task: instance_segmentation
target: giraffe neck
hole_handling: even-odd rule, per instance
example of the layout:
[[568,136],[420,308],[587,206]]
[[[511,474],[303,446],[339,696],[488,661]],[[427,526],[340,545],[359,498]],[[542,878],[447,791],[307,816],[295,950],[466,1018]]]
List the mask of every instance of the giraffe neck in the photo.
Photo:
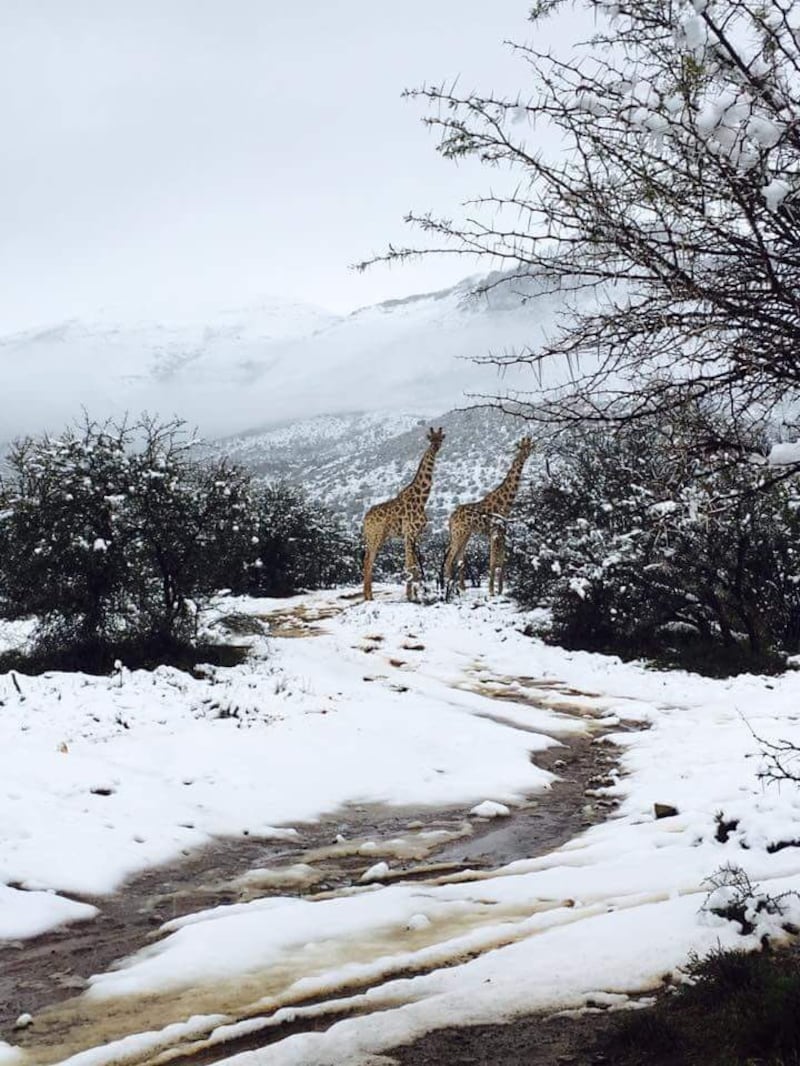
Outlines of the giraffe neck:
[[510,509],[516,497],[526,457],[521,454],[516,456],[502,482],[483,499],[481,509],[488,512],[505,515]]
[[413,496],[415,500],[424,505],[430,494],[432,483],[432,474],[437,451],[431,444],[422,457],[414,479],[403,489],[403,494]]

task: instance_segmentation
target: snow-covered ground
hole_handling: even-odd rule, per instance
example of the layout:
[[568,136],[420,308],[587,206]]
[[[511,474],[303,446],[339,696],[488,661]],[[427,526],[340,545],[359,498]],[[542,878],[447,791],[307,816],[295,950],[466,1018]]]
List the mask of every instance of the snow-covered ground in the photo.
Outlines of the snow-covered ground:
[[[603,792],[621,801],[614,815],[550,854],[495,869],[391,884],[392,857],[364,855],[365,882],[311,899],[274,896],[214,909],[166,924],[164,937],[114,970],[96,976],[80,1001],[80,1019],[62,1056],[74,1066],[144,1059],[176,1044],[209,1043],[302,1015],[354,1012],[324,1031],[301,1033],[229,1061],[272,1064],[354,1063],[438,1025],[498,1020],[520,1011],[624,1003],[626,995],[651,989],[688,957],[719,944],[753,946],[779,923],[767,916],[748,938],[735,925],[702,909],[709,875],[725,863],[739,863],[764,892],[800,889],[800,847],[774,847],[800,838],[800,789],[762,786],[758,737],[800,741],[800,675],[712,680],[544,646],[521,634],[525,619],[504,603],[410,605],[392,596],[364,605],[328,592],[286,601],[228,600],[223,610],[260,615],[295,608],[321,628],[304,639],[255,639],[250,661],[197,679],[167,668],[103,678],[58,674],[0,677],[0,883],[0,937],[25,938],[59,922],[92,917],[93,909],[68,897],[113,891],[126,876],[222,835],[269,836],[347,804],[455,805],[499,815],[550,785],[552,777],[532,764],[530,754],[579,733],[620,745],[623,775]],[[92,1042],[93,1018],[118,1018],[117,1036]],[[0,1044],[0,1061],[55,1061]],[[735,825],[725,842],[717,840],[717,813]],[[656,821],[653,803],[672,804],[679,814]],[[615,730],[624,719],[649,728]],[[788,899],[788,916],[797,922],[798,906]]]

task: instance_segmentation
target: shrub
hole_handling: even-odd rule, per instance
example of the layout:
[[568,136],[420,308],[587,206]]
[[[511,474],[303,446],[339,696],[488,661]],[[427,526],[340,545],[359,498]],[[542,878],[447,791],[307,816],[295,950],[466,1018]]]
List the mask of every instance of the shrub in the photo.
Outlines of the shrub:
[[[574,433],[548,482],[539,482],[521,503],[522,523],[517,537],[514,592],[525,606],[548,603],[552,606],[552,638],[565,646],[607,651],[627,656],[645,654],[711,671],[780,665],[786,652],[796,652],[800,638],[800,497],[794,477],[765,483],[764,465],[727,461],[742,458],[719,451],[703,465],[681,446],[685,434],[697,438],[697,422],[707,416],[689,411],[684,425],[650,425],[611,431],[593,429]],[[750,440],[754,455],[760,441]]]
[[233,582],[233,587],[256,595],[275,596],[289,595],[303,588],[321,588],[359,580],[359,551],[356,539],[332,513],[313,502],[300,490],[292,486],[280,483],[262,488],[254,494],[253,504],[254,530],[258,553],[252,566],[245,557],[242,561],[241,582]]
[[771,1066],[796,1066],[800,1061],[800,962],[796,951],[747,953],[743,951],[719,949],[702,958],[693,957],[687,967],[688,982],[670,993],[661,996],[655,1007],[636,1011],[621,1022],[611,1040],[612,1061],[627,1063],[701,1063],[705,1066],[732,1066],[759,1063]]
[[199,601],[213,590],[221,558],[246,556],[251,487],[247,476],[225,462],[197,463],[192,456],[193,442],[180,422],[160,423],[146,418],[135,424],[85,422],[56,438],[26,439],[13,446],[2,486],[3,503],[1,584],[6,613],[38,615],[37,651],[72,655],[89,667],[107,666],[120,648],[147,657],[188,645],[195,635]]
[[145,417],[133,425],[86,421],[58,437],[22,440],[12,448],[0,492],[0,607],[8,616],[37,615],[34,658],[37,664],[107,669],[119,655],[130,664],[186,659],[185,651],[196,639],[198,612],[219,587],[275,595],[328,584],[353,575],[353,545],[329,515],[312,506],[298,490],[258,487],[248,473],[223,460],[198,461],[195,442],[179,420],[162,424]]

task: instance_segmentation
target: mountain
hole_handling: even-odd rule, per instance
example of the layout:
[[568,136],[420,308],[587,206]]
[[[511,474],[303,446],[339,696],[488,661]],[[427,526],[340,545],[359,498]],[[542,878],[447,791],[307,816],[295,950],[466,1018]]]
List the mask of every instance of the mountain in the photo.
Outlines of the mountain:
[[94,418],[148,410],[166,417],[177,414],[213,438],[325,415],[343,415],[355,411],[425,415],[463,404],[466,393],[490,393],[537,384],[526,367],[499,378],[493,366],[477,366],[470,358],[536,344],[554,326],[562,304],[557,298],[538,296],[531,282],[492,288],[483,296],[473,295],[479,279],[468,279],[450,289],[368,307],[342,317],[312,306],[270,303],[207,314],[202,321],[164,322],[69,321],[44,329],[0,337],[0,365],[7,394],[15,397],[13,409],[5,407],[0,425],[0,440],[25,432],[57,431],[85,408]]
[[[263,431],[216,442],[214,449],[254,471],[266,481],[285,480],[302,487],[355,526],[369,506],[394,494],[411,480],[427,444],[425,433],[429,424],[445,428],[446,437],[435,466],[434,485],[427,508],[433,528],[444,525],[451,509],[458,503],[477,498],[502,479],[514,454],[514,443],[530,429],[524,422],[488,407],[447,412],[426,420],[413,413],[353,413],[295,421]],[[542,466],[544,456],[535,454],[528,463],[527,476]]]

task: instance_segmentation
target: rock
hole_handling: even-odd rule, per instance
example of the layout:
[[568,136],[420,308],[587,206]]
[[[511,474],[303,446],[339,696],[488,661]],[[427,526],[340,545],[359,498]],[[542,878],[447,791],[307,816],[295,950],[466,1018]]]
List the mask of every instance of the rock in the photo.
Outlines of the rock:
[[19,1015],[14,1024],[13,1028],[16,1030],[26,1029],[33,1024],[33,1016],[29,1013],[24,1013]]
[[654,815],[657,820],[667,818],[673,817],[679,814],[678,809],[672,805],[659,803],[654,803]]

